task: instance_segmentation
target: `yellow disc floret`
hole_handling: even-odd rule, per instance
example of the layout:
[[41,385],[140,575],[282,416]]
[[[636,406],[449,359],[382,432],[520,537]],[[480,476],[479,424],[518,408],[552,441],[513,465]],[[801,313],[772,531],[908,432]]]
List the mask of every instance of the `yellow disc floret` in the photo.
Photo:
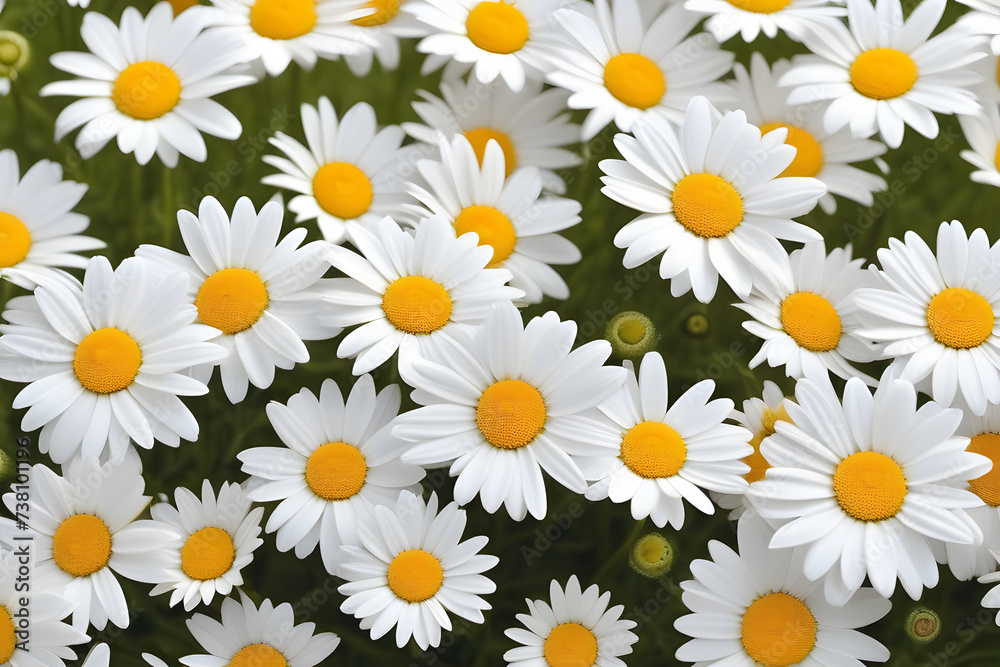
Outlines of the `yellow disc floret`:
[[792,0],[728,0],[729,3],[735,7],[744,11],[755,13],[770,14],[780,11],[789,5]]
[[422,602],[434,596],[441,587],[444,577],[443,569],[439,561],[431,554],[420,549],[411,549],[400,553],[389,564],[387,575],[390,589],[400,598],[411,603],[417,603]]
[[287,667],[288,663],[280,652],[271,646],[263,643],[249,644],[236,653],[226,667]]
[[227,335],[239,333],[253,326],[260,318],[269,305],[269,297],[265,284],[257,273],[251,270],[242,268],[226,268],[218,271],[206,278],[199,290],[195,300],[199,318],[203,324],[217,328]]
[[369,0],[364,6],[365,9],[375,9],[374,13],[351,21],[355,25],[363,27],[373,27],[383,25],[393,19],[398,13],[400,9],[400,0]]
[[398,330],[412,334],[429,334],[443,327],[449,320],[452,310],[452,301],[448,292],[444,287],[432,279],[421,276],[406,276],[398,279],[389,285],[383,295],[382,308],[389,322]]
[[850,81],[857,92],[867,97],[878,100],[892,99],[908,92],[915,84],[919,74],[917,65],[909,55],[893,48],[876,48],[862,52],[850,66]]
[[317,14],[314,0],[256,0],[250,10],[250,26],[255,32],[263,37],[275,40],[288,40],[300,37],[311,32],[317,21]]
[[471,42],[482,50],[498,54],[510,54],[522,49],[529,37],[529,25],[524,15],[511,4],[503,1],[490,1],[486,0],[476,5],[469,13],[466,23],[467,34]]
[[312,182],[313,192],[319,206],[329,214],[345,220],[356,218],[368,211],[372,203],[374,195],[371,182],[362,170],[353,164],[344,162],[334,162],[322,166],[315,175]]
[[509,136],[503,132],[489,128],[477,128],[465,131],[464,136],[468,139],[476,155],[481,168],[484,160],[486,147],[490,139],[497,141],[504,154],[506,176],[510,176],[517,166],[517,157],[516,150]]
[[32,239],[30,232],[25,224],[18,218],[8,213],[0,212],[0,269],[14,266],[22,261],[27,255],[31,247]]
[[536,388],[521,380],[503,380],[495,383],[486,389],[480,397],[477,408],[477,424],[487,442],[496,447],[504,449],[515,449],[526,446],[533,441],[544,428],[546,421],[546,410],[543,398]]
[[364,485],[368,469],[364,457],[357,448],[343,442],[331,442],[318,447],[310,456],[306,464],[305,479],[311,490],[319,497],[329,501],[345,500],[357,494]]
[[231,567],[235,559],[236,554],[233,539],[227,531],[216,527],[206,527],[192,534],[186,541],[181,551],[181,568],[187,576],[193,579],[202,581],[215,579],[226,573]]
[[881,521],[894,517],[902,508],[907,492],[906,481],[902,470],[896,462],[888,456],[872,451],[861,451],[844,458],[836,469],[833,480],[833,487],[838,503],[849,516],[861,521]]
[[137,375],[142,362],[141,350],[136,342],[125,332],[115,328],[101,328],[87,335],[78,345],[74,355],[73,366],[74,372],[83,387],[96,393],[108,394],[123,390],[132,384]]
[[110,531],[102,520],[92,514],[77,514],[69,517],[60,524],[53,537],[52,553],[55,564],[65,572],[75,577],[87,576],[107,566],[112,552],[112,539]]
[[558,625],[552,629],[544,643],[544,657],[547,664],[551,667],[591,667],[597,661],[598,646],[596,637],[592,631],[580,624],[571,622]]
[[666,80],[662,71],[657,64],[645,56],[634,53],[624,53],[612,57],[604,67],[604,84],[608,91],[617,99],[628,106],[640,109],[647,109],[656,105],[661,101],[666,91]]
[[1000,435],[992,433],[985,433],[973,437],[966,451],[986,456],[994,464],[991,470],[979,477],[969,481],[970,490],[981,498],[983,502],[992,507],[1000,507]]
[[742,643],[747,653],[757,664],[769,667],[784,667],[798,664],[807,657],[816,644],[817,624],[809,608],[796,597],[779,592],[766,594],[752,603],[744,614],[742,622]]
[[835,349],[839,344],[842,333],[842,324],[838,312],[828,300],[812,292],[797,292],[786,297],[782,302],[780,309],[780,317],[784,330],[800,347],[813,352],[825,352]]
[[808,131],[786,123],[766,123],[760,127],[761,133],[765,134],[777,128],[787,128],[785,143],[792,146],[796,149],[795,157],[789,166],[778,177],[814,177],[820,172],[824,164],[824,153],[821,145]]
[[749,484],[765,478],[766,472],[771,466],[760,451],[760,446],[763,440],[776,432],[774,424],[778,421],[791,422],[783,402],[776,411],[765,407],[761,418],[762,424],[761,429],[754,435],[749,444],[754,448],[754,452],[743,458],[742,462],[750,466],[750,471],[742,475]]
[[488,245],[494,250],[489,266],[498,265],[508,258],[513,251],[517,241],[517,237],[512,223],[502,212],[491,206],[474,205],[466,208],[456,217],[455,222],[456,235],[460,235],[470,232],[476,232],[479,238],[478,246]]
[[672,197],[674,214],[679,223],[694,234],[704,238],[721,238],[733,231],[742,221],[744,212],[742,198],[736,189],[724,179],[716,175],[705,173],[698,173],[685,176],[676,184]]
[[5,607],[0,607],[3,613],[0,616],[0,664],[7,664],[13,655],[16,647],[17,642],[13,618],[9,610]]
[[685,463],[687,450],[683,438],[671,427],[658,421],[646,421],[633,426],[623,435],[620,451],[620,458],[633,473],[647,479],[670,477],[678,473]]
[[953,349],[967,349],[979,346],[992,334],[996,318],[993,308],[985,298],[976,292],[963,288],[947,288],[932,298],[927,309],[927,321],[930,332],[939,343]]
[[120,112],[140,120],[149,120],[157,118],[172,110],[180,100],[181,86],[179,78],[170,67],[155,61],[143,61],[129,66],[120,73],[114,83],[111,98]]

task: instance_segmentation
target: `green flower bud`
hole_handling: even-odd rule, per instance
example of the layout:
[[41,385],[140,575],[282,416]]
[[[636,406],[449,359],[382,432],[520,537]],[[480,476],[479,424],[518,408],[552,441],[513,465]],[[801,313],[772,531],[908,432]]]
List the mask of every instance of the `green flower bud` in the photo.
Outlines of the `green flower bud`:
[[689,316],[685,323],[685,329],[688,334],[695,337],[702,337],[707,334],[709,327],[709,320],[704,314],[696,313]]
[[930,642],[940,635],[941,627],[940,618],[937,613],[932,610],[925,607],[919,607],[911,611],[906,619],[904,628],[906,633],[913,641],[921,644]]
[[611,343],[614,353],[620,357],[628,359],[635,359],[654,349],[657,341],[657,333],[655,327],[650,319],[641,313],[634,311],[624,311],[615,316],[609,321],[605,333],[605,338]]
[[671,569],[674,558],[674,549],[670,542],[662,535],[658,533],[650,533],[636,540],[630,553],[629,564],[639,574],[652,578],[657,578],[665,574]]
[[28,62],[30,51],[27,40],[23,36],[16,32],[0,30],[0,76],[13,80],[17,78],[17,74]]

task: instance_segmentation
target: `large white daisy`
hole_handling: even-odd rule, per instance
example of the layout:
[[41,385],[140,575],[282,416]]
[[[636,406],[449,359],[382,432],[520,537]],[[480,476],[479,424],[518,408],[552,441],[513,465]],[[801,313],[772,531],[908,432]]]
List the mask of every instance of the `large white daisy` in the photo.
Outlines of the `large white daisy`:
[[134,6],[125,8],[119,27],[104,15],[89,11],[84,17],[80,33],[90,52],[58,52],[49,59],[55,67],[78,77],[74,80],[51,83],[42,88],[41,95],[64,95],[85,98],[68,105],[56,119],[56,141],[82,125],[75,144],[84,160],[94,155],[116,135],[121,152],[134,153],[139,164],[147,164],[155,152],[168,167],[176,166],[179,153],[202,163],[208,154],[200,132],[230,140],[238,138],[243,130],[238,119],[210,96],[255,82],[253,77],[228,72],[242,58],[238,36],[227,34],[211,35],[202,31],[212,14],[204,8],[193,8],[174,18],[170,3],[160,2],[144,18]]
[[395,642],[401,649],[412,637],[421,649],[440,645],[442,629],[452,630],[449,612],[475,623],[484,623],[483,611],[492,607],[479,596],[496,591],[496,585],[482,573],[496,566],[498,557],[479,553],[489,540],[486,536],[477,536],[461,542],[466,525],[466,512],[453,502],[438,510],[438,498],[434,492],[425,504],[421,497],[407,491],[401,491],[394,507],[376,506],[359,526],[360,546],[342,546],[344,560],[341,576],[348,581],[337,589],[347,597],[339,609],[361,619],[360,629],[370,629],[372,639],[379,639],[395,626]]
[[457,477],[453,497],[463,506],[479,495],[485,509],[492,514],[503,504],[512,518],[519,521],[528,513],[541,520],[546,514],[546,497],[542,469],[565,487],[581,494],[586,490],[585,478],[577,463],[577,456],[600,454],[608,444],[595,433],[602,425],[584,414],[620,387],[626,376],[624,369],[602,366],[612,352],[608,341],[592,341],[572,351],[578,328],[573,321],[561,322],[553,311],[524,324],[514,305],[504,304],[492,308],[484,324],[472,336],[457,336],[424,357],[400,366],[402,379],[415,388],[412,399],[424,406],[401,416],[393,433],[415,444],[403,454],[402,460],[427,467],[450,466],[450,474]]
[[696,299],[706,304],[715,296],[720,274],[738,296],[747,297],[753,284],[754,269],[787,264],[787,255],[778,239],[805,242],[823,239],[818,232],[790,219],[809,212],[826,189],[822,181],[807,177],[778,177],[794,159],[796,149],[783,142],[788,131],[779,127],[762,138],[759,128],[748,123],[743,111],[733,111],[721,116],[704,97],[696,97],[690,102],[679,132],[661,118],[652,116],[636,121],[634,135],[616,134],[615,144],[626,160],[602,160],[602,192],[612,199],[644,213],[617,232],[614,245],[627,249],[622,264],[632,269],[663,253],[659,269],[660,277],[671,280],[671,294],[678,297],[693,289]]
[[738,34],[747,43],[754,42],[762,32],[767,38],[775,38],[779,30],[800,42],[802,33],[814,23],[831,21],[846,15],[845,7],[823,0],[684,0],[683,5],[688,11],[710,16],[704,26],[721,43]]
[[199,430],[194,416],[178,397],[206,394],[207,385],[183,373],[193,364],[213,363],[226,356],[226,350],[212,341],[219,336],[216,329],[196,323],[196,308],[184,300],[189,281],[184,273],[160,276],[141,258],[126,258],[114,272],[106,257],[94,257],[87,268],[82,287],[60,282],[40,284],[31,296],[11,299],[3,316],[9,323],[0,326],[0,378],[29,384],[14,398],[13,409],[27,408],[20,425],[27,432],[41,427],[39,450],[61,464],[78,454],[95,459],[106,452],[116,459],[124,455],[130,439],[143,448],[151,448],[155,440],[176,448],[181,440],[196,441]]
[[319,546],[324,565],[331,574],[338,575],[342,557],[341,544],[358,544],[358,526],[365,517],[364,511],[376,505],[393,505],[402,489],[419,492],[424,472],[420,467],[399,462],[399,457],[406,444],[391,434],[392,420],[396,417],[401,400],[398,386],[390,385],[376,395],[372,377],[366,374],[358,378],[346,401],[335,380],[324,380],[318,400],[307,388],[290,398],[287,406],[272,400],[266,409],[269,420],[285,447],[256,447],[239,452],[243,472],[251,475],[247,494],[256,502],[281,501],[269,517],[266,527],[268,533],[277,531],[276,546],[280,552],[293,548],[297,557],[304,558]]

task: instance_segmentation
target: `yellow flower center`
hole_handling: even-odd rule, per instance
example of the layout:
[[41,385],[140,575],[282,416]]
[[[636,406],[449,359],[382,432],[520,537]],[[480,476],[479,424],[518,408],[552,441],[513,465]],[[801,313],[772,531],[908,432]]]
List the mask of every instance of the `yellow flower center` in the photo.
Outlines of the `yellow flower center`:
[[486,441],[496,447],[504,449],[518,449],[531,443],[543,430],[546,422],[546,409],[542,396],[536,388],[521,380],[502,380],[493,384],[482,393],[477,406],[477,424]]
[[7,664],[13,655],[15,650],[17,641],[15,632],[15,628],[12,615],[6,607],[1,607],[4,616],[0,616],[0,664]]
[[287,667],[288,664],[283,655],[270,645],[260,643],[247,645],[234,655],[227,667]]
[[465,132],[464,136],[468,139],[477,157],[480,167],[483,165],[487,143],[491,139],[495,140],[503,151],[505,163],[505,175],[510,176],[517,166],[516,150],[509,136],[503,132],[489,128],[476,128]]
[[1000,172],[1000,142],[998,142],[997,148],[995,152],[994,159],[994,165]]
[[85,388],[96,393],[109,394],[122,390],[131,385],[137,375],[142,362],[141,350],[138,345],[127,333],[115,328],[103,328],[90,333],[78,345],[74,355],[73,368],[76,376]]
[[783,402],[777,411],[765,408],[762,415],[762,427],[754,436],[749,443],[754,449],[753,453],[743,458],[743,462],[750,466],[750,471],[744,474],[744,478],[749,484],[764,479],[767,471],[771,466],[760,451],[760,445],[764,439],[775,433],[775,423],[782,420],[791,423]]
[[275,40],[288,40],[300,37],[312,31],[317,21],[317,15],[314,0],[256,0],[250,10],[250,25],[255,32],[263,37]]
[[368,0],[364,7],[374,9],[374,13],[364,17],[352,20],[351,23],[363,27],[374,27],[387,23],[397,15],[400,9],[401,0]]
[[744,11],[756,13],[769,14],[777,12],[783,9],[790,4],[792,0],[728,0],[729,3],[735,7]]
[[634,345],[640,342],[646,335],[646,327],[644,323],[637,319],[625,319],[618,327],[617,331],[618,337],[627,344]]
[[390,562],[387,574],[390,589],[400,598],[411,603],[418,603],[433,597],[441,587],[444,577],[443,569],[439,561],[431,553],[418,549],[412,549],[400,553]]
[[663,557],[667,547],[667,542],[662,536],[655,534],[650,534],[641,539],[635,552],[640,559],[648,564],[654,564],[660,561]]
[[32,238],[30,233],[25,224],[18,218],[8,213],[0,212],[0,269],[13,266],[21,262],[27,255],[31,246]]
[[478,246],[488,245],[492,247],[493,253],[489,266],[493,267],[505,261],[513,251],[517,241],[517,237],[513,225],[507,217],[494,207],[478,205],[474,205],[466,208],[456,217],[455,222],[456,233],[460,235],[470,232],[476,232],[479,237]]
[[406,276],[396,280],[388,286],[383,296],[382,307],[389,322],[399,330],[412,334],[429,334],[443,327],[449,320],[452,310],[452,301],[448,292],[443,286],[431,279],[421,276]]
[[233,539],[227,531],[214,527],[206,527],[192,534],[187,540],[181,550],[181,564],[183,572],[190,578],[202,581],[216,579],[228,571],[234,562],[236,554]]
[[202,323],[216,328],[228,335],[239,333],[251,327],[257,322],[269,305],[268,293],[264,283],[256,272],[242,268],[226,268],[218,271],[206,278],[199,290],[195,300],[199,318]]
[[797,292],[786,297],[781,304],[780,317],[784,330],[800,347],[813,352],[825,352],[835,349],[839,343],[842,333],[842,324],[839,314],[829,301],[819,295],[809,292]]
[[917,65],[909,55],[892,48],[875,48],[861,53],[850,66],[850,80],[857,92],[872,99],[883,100],[894,98],[904,94],[912,88],[918,77]]
[[312,453],[307,461],[305,475],[306,481],[312,491],[319,497],[329,501],[335,501],[347,499],[358,493],[365,483],[368,469],[365,459],[358,449],[343,442],[331,442],[321,446]]
[[199,0],[168,0],[172,7],[173,11],[175,17],[184,11],[199,4]]
[[580,624],[571,622],[558,625],[552,629],[544,643],[544,657],[547,664],[551,667],[591,667],[597,660],[598,647],[597,640],[593,632]]
[[992,461],[993,468],[982,476],[969,481],[970,490],[981,498],[983,502],[992,507],[1000,506],[1000,435],[992,433],[985,433],[973,437],[966,451],[986,456]]
[[59,568],[75,577],[87,576],[107,566],[112,552],[112,538],[109,530],[102,520],[92,514],[76,514],[64,520],[54,534],[52,550],[54,562]]
[[483,1],[476,5],[470,12],[466,22],[467,33],[471,42],[480,49],[497,54],[509,54],[520,50],[528,40],[529,34],[528,22],[522,13],[511,4],[501,1]]
[[989,338],[995,325],[995,316],[992,306],[984,297],[973,291],[963,288],[947,288],[932,298],[927,309],[928,328],[936,340],[947,347],[958,349],[967,349],[979,346]]
[[312,182],[314,195],[320,207],[332,215],[345,220],[356,218],[368,211],[374,196],[371,182],[362,170],[350,163],[342,162],[334,162],[322,166],[315,175]]
[[851,455],[841,461],[834,474],[833,485],[838,502],[844,511],[853,518],[863,521],[883,521],[896,515],[902,507],[907,491],[906,481],[902,470],[894,460],[882,454],[870,451],[863,451]]
[[791,163],[778,177],[812,177],[819,173],[824,164],[824,154],[821,145],[810,133],[805,130],[786,123],[767,123],[761,126],[761,133],[765,134],[775,129],[785,127],[788,131],[785,143],[796,148],[796,155]]
[[783,593],[770,593],[755,600],[744,613],[742,624],[742,643],[747,653],[756,663],[770,667],[782,667],[798,664],[809,655],[816,643],[817,623],[809,608],[796,597]]
[[620,458],[632,472],[641,477],[651,479],[670,477],[678,473],[686,461],[686,446],[681,436],[672,428],[664,423],[653,421],[646,421],[633,426],[624,434],[620,448]]
[[111,97],[119,111],[136,119],[149,120],[157,118],[172,110],[180,100],[181,86],[179,78],[170,67],[155,61],[143,61],[129,66],[118,75],[113,87]]
[[716,175],[703,173],[685,175],[676,185],[672,197],[674,214],[679,223],[694,234],[706,238],[718,238],[726,236],[741,223],[743,216],[743,203],[740,194],[728,181]]
[[604,75],[604,83],[606,88],[616,99],[629,106],[640,109],[647,109],[656,105],[661,101],[666,91],[666,82],[663,72],[657,64],[645,56],[634,53],[624,53],[612,57],[605,66]]

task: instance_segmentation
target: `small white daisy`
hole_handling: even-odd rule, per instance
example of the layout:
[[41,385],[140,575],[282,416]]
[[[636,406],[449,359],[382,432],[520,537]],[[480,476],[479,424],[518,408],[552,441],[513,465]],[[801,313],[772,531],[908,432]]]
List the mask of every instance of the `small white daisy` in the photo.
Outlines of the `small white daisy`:
[[331,280],[323,298],[337,307],[320,316],[328,326],[362,325],[344,337],[337,351],[339,358],[356,358],[353,368],[355,376],[368,372],[386,362],[399,348],[401,366],[409,354],[426,355],[437,346],[446,345],[459,330],[468,330],[483,322],[491,304],[523,298],[523,291],[505,285],[512,278],[509,269],[486,268],[494,254],[492,248],[477,245],[477,237],[471,233],[456,238],[454,228],[437,216],[423,221],[412,237],[387,216],[373,232],[357,226],[349,230],[350,241],[362,252],[361,256],[345,248],[333,245],[328,252],[329,262],[349,277]]
[[215,197],[203,198],[197,216],[183,209],[177,213],[180,232],[190,256],[152,245],[142,245],[135,252],[167,273],[189,276],[186,303],[196,309],[199,321],[225,334],[215,340],[230,353],[218,364],[191,360],[195,376],[207,382],[217,364],[228,400],[234,403],[244,400],[250,383],[263,390],[272,384],[276,367],[287,370],[310,359],[304,340],[325,340],[340,333],[341,328],[320,323],[322,307],[320,278],[330,268],[324,256],[328,244],[320,240],[299,247],[308,232],[303,228],[293,229],[279,241],[283,211],[279,202],[268,202],[257,212],[249,198],[242,197],[236,202],[231,218]]
[[53,267],[86,268],[89,259],[74,253],[106,247],[99,239],[78,235],[89,226],[89,217],[72,211],[88,189],[86,185],[62,179],[62,166],[46,159],[36,162],[21,178],[16,152],[6,149],[0,152],[0,276],[30,291],[40,282],[66,279],[65,273]]
[[21,428],[29,432],[41,427],[38,449],[60,464],[79,454],[95,459],[107,452],[117,460],[128,450],[129,439],[148,450],[157,441],[176,448],[181,440],[196,441],[199,430],[196,419],[178,397],[206,394],[207,385],[182,373],[193,364],[214,363],[226,356],[226,350],[216,343],[218,330],[196,323],[196,309],[184,300],[189,281],[184,273],[160,276],[140,258],[125,259],[114,272],[106,257],[94,257],[88,265],[82,286],[55,282],[39,285],[31,296],[10,299],[3,316],[9,323],[0,326],[0,378],[29,384],[14,397],[13,409],[29,408],[22,418]]
[[992,465],[986,457],[965,451],[969,439],[955,435],[962,413],[929,401],[918,409],[913,384],[884,374],[873,396],[858,377],[847,380],[842,403],[825,377],[797,381],[794,402],[785,405],[793,422],[777,421],[775,433],[761,442],[761,453],[771,465],[764,479],[750,487],[746,495],[757,513],[781,526],[769,543],[772,550],[796,546],[804,553],[800,562],[807,580],[822,580],[826,600],[840,607],[855,594],[867,574],[873,586],[883,597],[891,597],[898,579],[912,599],[919,599],[924,586],[933,587],[938,583],[938,571],[929,541],[937,540],[965,544],[981,543],[983,533],[962,509],[980,505],[980,498],[967,490],[966,480],[983,475]]
[[938,231],[936,257],[921,237],[911,230],[905,233],[904,242],[890,238],[889,247],[878,250],[885,288],[859,288],[854,297],[862,325],[855,334],[882,343],[882,357],[892,359],[898,377],[916,384],[945,407],[960,396],[975,414],[984,414],[988,403],[1000,403],[1000,341],[997,317],[1000,312],[1000,243],[991,245],[985,231],[980,228],[968,235],[960,222],[941,223]]
[[715,387],[714,380],[703,380],[689,389],[669,406],[667,373],[662,356],[651,351],[643,357],[637,373],[629,360],[624,363],[628,372],[624,386],[597,406],[612,423],[608,433],[600,433],[608,447],[603,455],[580,457],[581,470],[587,478],[596,481],[585,493],[589,501],[609,498],[615,503],[631,502],[631,514],[636,521],[648,517],[661,529],[667,523],[679,531],[684,523],[684,499],[706,514],[714,514],[714,506],[702,488],[733,494],[744,494],[748,484],[743,477],[750,468],[740,460],[754,452],[748,444],[752,434],[743,427],[722,423],[734,409],[731,399],[709,400]]
[[986,103],[984,113],[975,115],[960,115],[958,121],[971,150],[962,150],[959,156],[978,169],[970,175],[970,179],[974,182],[1000,187],[1000,106],[995,102]]
[[696,560],[691,563],[692,580],[682,582],[682,602],[694,613],[678,618],[674,624],[675,629],[694,638],[676,650],[676,658],[703,667],[722,667],[726,665],[798,665],[805,667],[861,665],[861,660],[885,662],[891,655],[884,645],[855,629],[878,621],[890,611],[891,603],[871,588],[861,588],[841,606],[834,606],[825,600],[819,583],[807,579],[802,573],[801,555],[793,550],[767,548],[774,531],[749,511],[740,520],[737,528],[738,552],[713,539],[708,545],[712,560]]
[[721,43],[738,34],[747,43],[754,42],[761,32],[768,38],[774,38],[780,30],[799,42],[802,34],[810,25],[835,20],[846,15],[846,9],[826,0],[685,0],[683,6],[689,11],[710,16],[704,26]]
[[450,466],[450,474],[457,477],[453,497],[463,506],[479,495],[486,511],[493,514],[503,504],[513,519],[520,521],[529,513],[538,520],[545,516],[547,503],[542,469],[564,486],[580,494],[586,490],[585,478],[578,465],[578,456],[600,454],[608,445],[595,431],[603,426],[585,414],[619,388],[627,375],[624,369],[603,366],[612,351],[608,341],[593,341],[571,350],[578,333],[575,321],[562,322],[553,311],[523,324],[520,313],[512,304],[496,305],[472,336],[458,336],[433,352],[399,367],[402,378],[415,389],[411,397],[424,407],[402,414],[393,433],[415,444],[403,454],[402,460],[427,467]]
[[224,665],[254,667],[313,667],[323,662],[340,643],[340,638],[332,632],[315,633],[315,623],[309,622],[296,625],[294,621],[295,615],[291,604],[283,603],[276,606],[268,599],[264,599],[258,607],[240,590],[240,602],[228,596],[223,600],[221,610],[221,623],[203,614],[196,614],[186,622],[190,632],[209,654],[183,656],[179,662],[190,667],[220,667]]
[[406,444],[391,434],[392,420],[396,417],[401,400],[398,386],[390,385],[376,395],[372,377],[366,374],[359,378],[345,401],[336,381],[324,380],[318,400],[307,388],[290,398],[287,406],[272,400],[265,409],[271,424],[286,447],[261,447],[244,450],[238,454],[243,472],[251,475],[247,493],[256,502],[281,501],[265,525],[268,533],[276,532],[276,547],[284,553],[294,546],[296,557],[304,558],[319,546],[324,565],[331,574],[339,575],[342,544],[359,544],[358,527],[365,517],[364,511],[376,505],[394,505],[401,489],[418,492],[425,472],[420,467],[400,462],[399,457]]
[[704,97],[693,98],[679,132],[661,118],[651,116],[636,121],[634,135],[616,134],[615,144],[626,160],[601,160],[603,193],[613,200],[644,213],[617,232],[614,245],[626,249],[622,264],[632,269],[663,253],[658,270],[661,278],[671,280],[670,291],[675,298],[693,290],[696,299],[706,304],[715,296],[720,275],[740,298],[748,296],[756,269],[787,264],[787,255],[778,239],[802,242],[822,240],[820,233],[791,219],[809,212],[826,189],[822,181],[807,177],[778,177],[794,159],[795,148],[783,142],[788,131],[779,127],[762,138],[758,127],[748,123],[743,111],[733,111],[721,116]]
[[460,542],[466,526],[466,513],[453,501],[439,511],[436,493],[431,493],[426,505],[421,497],[405,490],[400,492],[395,507],[377,506],[370,511],[370,516],[359,524],[360,546],[343,546],[342,577],[347,580],[337,590],[346,597],[339,610],[361,619],[360,629],[370,629],[372,639],[378,639],[395,627],[395,642],[401,649],[412,637],[421,649],[439,646],[441,639],[441,629],[452,630],[449,612],[475,623],[484,623],[483,611],[492,607],[479,596],[496,591],[496,585],[482,573],[496,566],[498,557],[478,553],[489,543],[487,536],[477,536]]
[[385,70],[396,70],[400,61],[400,40],[422,37],[428,34],[427,28],[412,15],[404,9],[409,0],[367,0],[362,7],[366,10],[375,10],[365,16],[350,21],[349,34],[363,48],[359,51],[351,51],[343,56],[353,74],[359,77],[368,76],[375,58]]
[[580,223],[581,204],[575,200],[553,196],[541,196],[543,185],[538,169],[523,167],[506,176],[504,153],[499,142],[490,139],[479,162],[473,144],[460,133],[449,142],[440,142],[440,160],[421,160],[416,165],[428,188],[411,183],[406,190],[426,208],[418,208],[416,214],[420,219],[432,214],[452,223],[458,236],[471,232],[477,233],[479,245],[491,248],[490,268],[503,267],[511,272],[510,286],[524,291],[526,303],[538,303],[546,296],[562,299],[569,297],[569,288],[563,279],[549,264],[563,265],[579,262],[581,254],[576,245],[557,233]]
[[307,104],[301,106],[302,120],[308,147],[280,131],[268,141],[288,157],[268,155],[261,157],[264,162],[279,169],[282,173],[265,176],[262,183],[292,190],[298,194],[289,201],[288,208],[296,214],[296,222],[316,219],[324,238],[331,243],[341,243],[345,238],[347,225],[353,222],[374,226],[383,216],[397,214],[402,204],[411,200],[401,191],[407,175],[401,168],[407,161],[409,150],[400,148],[405,136],[399,126],[391,125],[378,130],[375,113],[371,106],[362,102],[349,109],[339,123],[332,103],[325,97],[320,97],[317,108]]
[[503,657],[510,667],[564,667],[590,665],[605,667],[626,667],[619,656],[628,655],[638,638],[631,630],[637,626],[635,621],[620,618],[625,606],[619,605],[608,608],[611,596],[609,590],[601,594],[596,583],[582,592],[577,575],[570,575],[564,590],[555,579],[550,583],[550,601],[525,599],[530,613],[515,616],[526,628],[507,628],[505,635],[524,646],[508,650]]
[[83,159],[91,158],[115,136],[122,153],[134,153],[139,164],[147,164],[155,152],[167,167],[176,167],[179,153],[202,163],[208,154],[200,132],[235,141],[243,131],[238,119],[210,96],[255,82],[253,77],[229,73],[229,69],[241,60],[239,39],[234,35],[211,35],[203,31],[211,13],[194,8],[174,18],[170,3],[159,2],[143,18],[136,8],[127,6],[122,15],[120,28],[104,15],[89,11],[84,17],[80,34],[91,53],[73,52],[55,53],[50,60],[55,67],[80,78],[50,83],[41,89],[41,95],[64,95],[85,98],[68,105],[56,118],[56,141],[82,125],[75,144]]
[[788,100],[789,104],[808,104],[823,100],[833,100],[824,112],[824,126],[830,133],[849,125],[854,136],[865,138],[878,133],[890,148],[900,147],[906,124],[927,138],[936,138],[939,126],[932,112],[947,114],[972,114],[980,110],[973,93],[966,88],[979,81],[979,76],[966,66],[985,55],[978,48],[980,39],[961,29],[950,28],[931,38],[945,8],[946,0],[923,0],[904,21],[900,0],[876,0],[874,7],[870,0],[847,0],[849,28],[839,21],[815,23],[802,36],[802,42],[816,55],[801,57],[778,83],[792,88]]
[[733,100],[731,88],[718,80],[730,71],[734,55],[721,49],[708,32],[689,36],[702,17],[678,4],[668,8],[645,27],[638,0],[596,0],[594,6],[583,3],[556,11],[554,17],[561,27],[568,45],[553,54],[546,77],[548,82],[573,92],[568,101],[569,108],[591,110],[582,126],[583,140],[590,140],[612,120],[622,132],[630,132],[637,118],[653,116],[680,123],[691,99],[697,95],[705,96],[718,106],[729,106]]
[[178,487],[175,492],[176,508],[168,503],[157,503],[151,507],[152,518],[163,526],[175,530],[183,541],[177,550],[167,552],[170,561],[162,582],[153,587],[150,596],[172,591],[169,604],[173,606],[183,600],[185,611],[189,611],[201,603],[210,604],[216,593],[222,596],[230,595],[234,586],[242,586],[244,581],[240,570],[253,560],[253,551],[263,543],[259,536],[263,508],[250,509],[251,502],[239,484],[222,483],[217,497],[210,481],[206,479],[202,485],[201,500],[188,488]]

